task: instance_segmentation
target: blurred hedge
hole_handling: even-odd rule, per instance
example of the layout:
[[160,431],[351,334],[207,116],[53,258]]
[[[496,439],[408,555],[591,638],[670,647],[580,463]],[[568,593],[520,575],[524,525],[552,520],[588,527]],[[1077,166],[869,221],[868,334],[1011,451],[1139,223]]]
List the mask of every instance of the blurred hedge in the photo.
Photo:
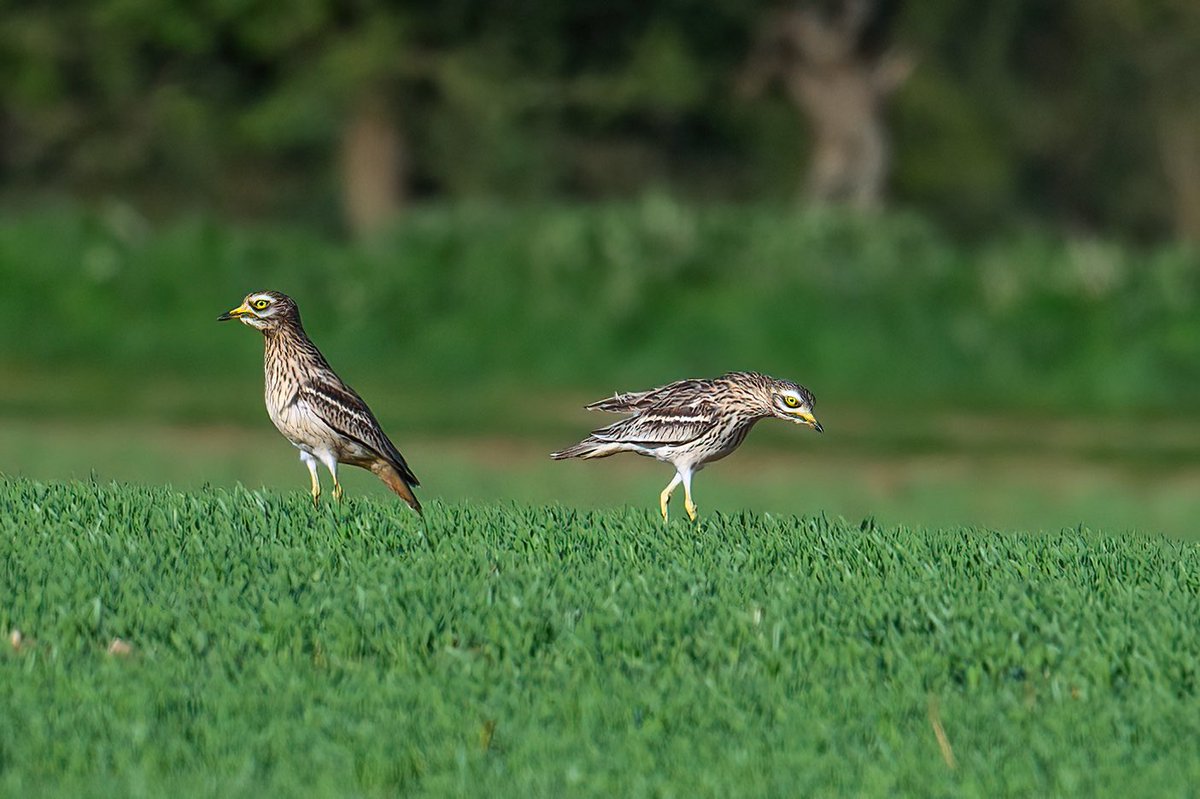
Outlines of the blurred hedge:
[[156,229],[122,206],[97,215],[67,211],[0,220],[0,365],[28,373],[92,370],[149,382],[165,375],[210,386],[254,368],[261,352],[214,319],[249,291],[270,287],[296,296],[311,334],[341,368],[376,381],[410,385],[571,387],[593,392],[733,369],[756,368],[805,381],[822,396],[903,410],[913,402],[1065,408],[1189,408],[1200,396],[1200,260],[1188,247],[1126,248],[1102,240],[1023,234],[978,244],[960,245],[911,214],[862,218],[777,207],[697,208],[650,196],[639,203],[588,207],[462,206],[420,210],[383,237],[354,246],[295,228],[230,228],[197,218]]

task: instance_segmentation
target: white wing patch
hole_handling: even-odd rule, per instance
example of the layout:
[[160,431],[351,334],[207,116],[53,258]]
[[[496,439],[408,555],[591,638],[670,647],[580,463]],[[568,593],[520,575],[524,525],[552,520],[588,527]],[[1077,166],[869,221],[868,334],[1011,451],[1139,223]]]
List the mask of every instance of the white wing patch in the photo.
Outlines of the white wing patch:
[[712,414],[696,413],[692,410],[676,414],[660,409],[653,412],[632,416],[593,432],[592,436],[600,441],[655,446],[683,444],[694,440],[712,429],[716,420]]

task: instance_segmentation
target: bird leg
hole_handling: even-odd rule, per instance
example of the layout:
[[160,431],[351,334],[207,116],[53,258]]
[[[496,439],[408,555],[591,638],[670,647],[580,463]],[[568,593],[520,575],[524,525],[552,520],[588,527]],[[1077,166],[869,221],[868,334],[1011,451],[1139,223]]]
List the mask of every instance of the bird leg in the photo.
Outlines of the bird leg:
[[660,510],[665,524],[669,521],[668,514],[668,506],[673,492],[678,485],[682,482],[683,479],[678,472],[672,480],[660,494]]
[[337,471],[338,461],[336,456],[332,451],[318,451],[316,455],[326,467],[330,474],[334,485],[333,491],[333,495],[336,501],[340,503],[343,495],[343,490],[338,479]]
[[698,507],[692,502],[691,498],[685,496],[685,510],[687,513],[689,518],[692,522],[696,522],[699,516],[698,511]]
[[685,492],[685,509],[691,522],[696,522],[699,516],[697,507],[692,498],[691,485],[692,474],[689,472],[683,476],[682,480]]
[[312,456],[302,450],[300,456],[302,461],[309,470],[311,478],[311,494],[314,507],[319,507],[319,497],[321,493],[321,488],[318,476],[317,466],[317,462]]

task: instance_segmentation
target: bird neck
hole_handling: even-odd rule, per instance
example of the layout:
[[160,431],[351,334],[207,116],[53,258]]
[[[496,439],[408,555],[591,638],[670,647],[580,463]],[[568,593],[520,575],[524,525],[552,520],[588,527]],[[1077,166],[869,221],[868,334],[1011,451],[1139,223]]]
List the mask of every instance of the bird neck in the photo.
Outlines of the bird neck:
[[764,418],[768,418],[771,414],[764,414],[760,412],[748,412],[734,418],[731,425],[736,428],[748,430]]
[[265,359],[270,362],[273,358],[284,358],[292,363],[297,361],[324,364],[324,358],[298,322],[263,330]]

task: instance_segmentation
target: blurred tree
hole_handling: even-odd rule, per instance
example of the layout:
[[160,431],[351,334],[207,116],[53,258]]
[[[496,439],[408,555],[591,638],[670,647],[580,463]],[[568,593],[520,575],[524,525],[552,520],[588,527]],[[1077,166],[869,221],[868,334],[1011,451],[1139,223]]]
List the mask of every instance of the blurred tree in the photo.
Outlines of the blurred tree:
[[144,185],[152,195],[163,173],[196,179],[202,190],[204,165],[223,144],[222,129],[230,117],[220,111],[233,100],[239,76],[221,70],[212,58],[224,44],[221,20],[204,17],[210,8],[178,2],[64,0],[56,3],[12,3],[0,18],[0,59],[7,79],[0,81],[0,101],[3,105],[4,169],[31,175],[37,182],[79,187]]
[[402,4],[377,1],[294,0],[286,6],[259,0],[232,4],[223,0],[67,0],[56,4],[24,4],[0,20],[0,60],[16,78],[1,85],[6,172],[53,180],[72,191],[126,191],[153,196],[156,185],[187,184],[187,198],[202,205],[229,204],[235,212],[286,205],[328,178],[337,182],[347,227],[361,233],[376,227],[402,209],[409,187],[410,117],[421,117],[442,87],[459,80],[464,62],[450,46],[462,47],[471,22],[466,15],[415,15]]
[[[1188,0],[1074,0],[1073,18],[1086,64],[1081,89],[1096,108],[1116,108],[1123,119],[1104,129],[1113,138],[1105,140],[1102,152],[1133,168],[1118,177],[1126,189],[1147,181],[1137,171],[1160,176],[1168,191],[1138,191],[1133,196],[1141,200],[1142,209],[1125,209],[1125,213],[1145,213],[1161,202],[1161,214],[1169,219],[1178,235],[1200,242],[1200,3]],[[1157,158],[1136,161],[1136,166],[1112,152],[1140,143]]]
[[309,151],[318,162],[329,162],[328,151],[336,152],[332,166],[337,176],[342,209],[347,227],[358,235],[371,232],[398,214],[408,197],[408,134],[402,114],[411,85],[432,70],[431,55],[418,44],[410,14],[397,4],[371,0],[344,3],[333,0],[296,0],[285,17],[276,3],[261,2],[242,4],[236,23],[238,42],[245,56],[268,68],[245,102],[239,123],[246,138],[265,150],[281,149],[302,158]]
[[571,187],[585,194],[626,195],[650,184],[670,182],[700,117],[712,113],[719,96],[724,72],[729,68],[727,55],[704,48],[705,24],[719,29],[729,19],[719,5],[693,9],[704,24],[688,24],[688,3],[667,3],[648,8],[628,1],[562,20],[564,31],[595,25],[599,30],[618,29],[626,33],[613,40],[593,39],[575,55],[561,74],[560,98],[566,143],[573,160],[569,179]]
[[1047,75],[1069,74],[1056,22],[1045,17],[1046,0],[1013,0],[981,6],[954,0],[924,0],[903,5],[894,23],[896,38],[919,54],[920,64],[896,99],[891,117],[896,153],[892,184],[896,199],[921,208],[959,229],[992,230],[998,221],[1029,213],[1055,213],[1050,201],[1056,187],[1048,186],[1041,166],[1053,164],[1059,141],[1068,137],[1066,116],[1053,111],[1062,101],[1043,89]]
[[887,99],[907,78],[912,68],[911,61],[888,48],[883,34],[896,5],[866,0],[839,0],[821,3],[801,3],[769,13],[763,21],[739,82],[740,91],[747,96],[759,95],[770,81],[779,77],[792,101],[810,121],[813,143],[806,193],[811,200],[819,203],[844,202],[861,209],[876,208],[882,201],[888,169],[889,145],[883,110]]
[[[807,154],[809,197],[871,208],[885,192],[960,229],[983,230],[1028,217],[1151,237],[1173,231],[1200,239],[1200,3],[1190,0],[1012,0],[984,5],[951,0],[806,0],[779,7],[780,0],[580,0],[560,4],[535,0],[287,0],[60,0],[7,4],[0,23],[0,190],[26,205],[36,193],[126,197],[159,214],[188,205],[232,216],[263,215],[318,221],[342,218],[348,230],[363,232],[385,223],[413,197],[628,197],[652,187],[722,201],[786,197]],[[734,103],[732,87],[754,95],[777,79],[787,91]],[[921,68],[909,74],[911,63],[893,44],[919,57]]]

